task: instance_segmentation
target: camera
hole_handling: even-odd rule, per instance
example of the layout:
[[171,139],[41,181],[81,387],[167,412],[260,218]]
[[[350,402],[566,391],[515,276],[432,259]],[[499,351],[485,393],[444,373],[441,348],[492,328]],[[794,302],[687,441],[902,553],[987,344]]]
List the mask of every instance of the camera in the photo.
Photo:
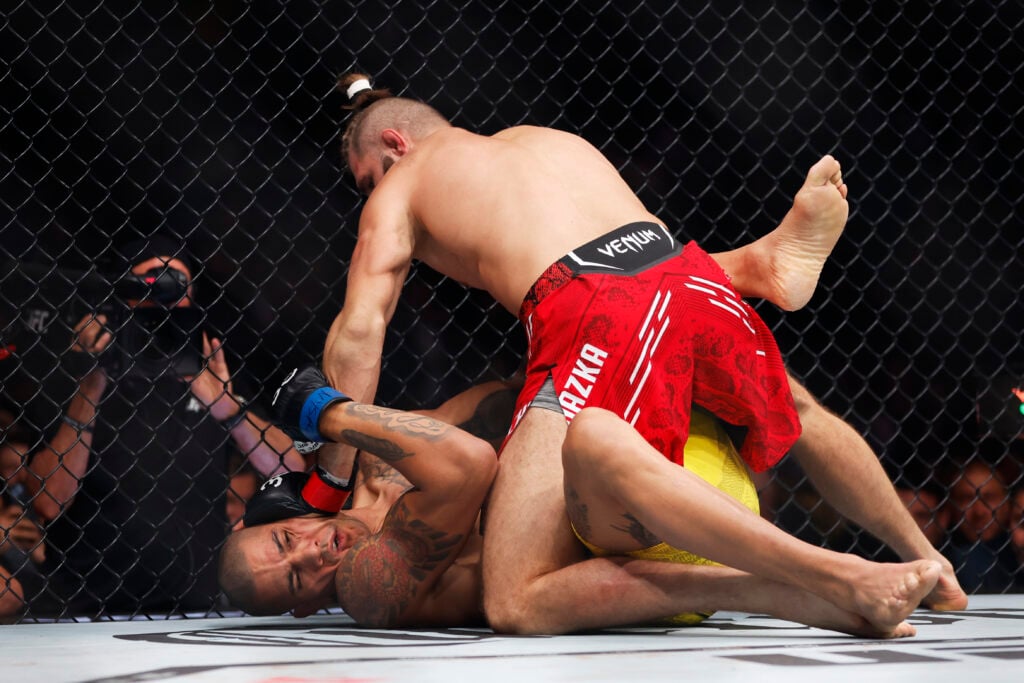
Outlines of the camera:
[[[203,367],[202,326],[205,315],[197,306],[176,307],[177,303],[188,294],[189,282],[184,273],[171,268],[155,268],[141,274],[128,274],[112,277],[93,270],[75,271],[37,264],[8,261],[4,266],[12,275],[5,280],[5,293],[22,302],[19,328],[5,328],[5,342],[21,356],[40,346],[52,349],[66,348],[68,335],[76,323],[86,314],[105,315],[107,328],[114,338],[96,359],[112,378],[196,375]],[[80,364],[69,358],[73,366]]]
[[161,306],[132,308],[119,303],[102,307],[96,312],[106,315],[106,326],[113,336],[113,340],[100,355],[98,361],[112,378],[135,377],[155,378],[165,375],[179,376],[196,375],[202,368],[202,334],[203,312],[194,307],[165,308]]
[[[155,268],[139,275],[128,275],[114,282],[114,292],[117,296],[99,307],[97,312],[106,315],[106,326],[113,336],[113,340],[100,356],[99,363],[113,377],[141,377],[154,378],[169,374],[176,376],[196,375],[202,368],[202,335],[203,311],[194,306],[182,307],[174,306],[187,294],[189,283],[184,273],[168,268]],[[126,301],[138,301],[139,305],[129,306]]]

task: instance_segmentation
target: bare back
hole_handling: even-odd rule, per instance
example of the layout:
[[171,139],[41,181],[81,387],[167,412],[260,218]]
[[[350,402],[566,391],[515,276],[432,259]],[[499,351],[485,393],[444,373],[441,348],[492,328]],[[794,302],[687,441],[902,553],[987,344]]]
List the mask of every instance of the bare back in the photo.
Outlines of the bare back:
[[407,162],[412,177],[407,187],[415,235],[414,257],[464,284],[487,290],[514,315],[531,285],[546,268],[574,248],[624,224],[636,221],[655,221],[616,170],[598,150],[578,136],[546,128],[524,127],[509,128],[489,138],[456,128],[442,129],[420,142],[413,154],[394,167],[392,174]]
[[349,265],[344,306],[333,323],[325,345],[323,367],[330,384],[361,401],[373,402],[380,370],[385,330],[393,315],[412,260],[417,259],[465,285],[486,290],[511,313],[518,314],[525,295],[545,269],[573,249],[623,225],[639,221],[655,221],[612,166],[594,147],[575,135],[543,128],[517,127],[486,137],[444,125],[415,138],[394,129],[383,129],[380,140],[357,154],[350,152],[348,161],[359,186],[369,197],[361,213],[357,243]]

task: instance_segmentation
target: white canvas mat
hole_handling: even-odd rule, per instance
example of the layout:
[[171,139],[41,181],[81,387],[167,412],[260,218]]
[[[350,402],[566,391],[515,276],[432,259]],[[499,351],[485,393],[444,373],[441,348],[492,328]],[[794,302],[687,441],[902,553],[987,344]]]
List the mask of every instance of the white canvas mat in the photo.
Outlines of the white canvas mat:
[[969,610],[955,613],[916,612],[910,620],[919,628],[916,638],[887,641],[857,639],[762,616],[722,612],[699,627],[616,629],[593,634],[552,637],[501,636],[479,629],[388,631],[356,628],[345,615],[322,615],[300,620],[288,617],[256,618],[188,619],[0,626],[0,680],[62,682],[111,681],[265,682],[282,683],[345,681],[352,683],[480,681],[484,683],[567,681],[711,681],[715,683],[784,680],[788,683],[923,681],[1024,682],[1024,595],[973,596]]

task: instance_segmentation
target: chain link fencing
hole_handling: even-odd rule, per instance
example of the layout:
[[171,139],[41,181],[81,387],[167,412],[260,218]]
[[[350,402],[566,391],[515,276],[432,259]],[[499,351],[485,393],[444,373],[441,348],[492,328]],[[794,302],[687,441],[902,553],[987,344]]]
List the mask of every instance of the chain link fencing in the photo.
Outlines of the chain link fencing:
[[[851,218],[808,307],[792,314],[758,303],[796,377],[867,440],[973,592],[1023,589],[1021,512],[1010,496],[1021,487],[1024,363],[1021,341],[1021,211],[1024,7],[1015,2],[843,3],[570,2],[564,3],[217,1],[87,3],[69,0],[52,3],[11,2],[0,25],[3,178],[0,199],[0,380],[3,384],[4,559],[28,599],[8,619],[216,613],[225,608],[211,582],[217,548],[228,528],[228,486],[245,498],[246,451],[184,384],[160,378],[161,359],[169,354],[193,370],[203,337],[221,344],[235,393],[251,401],[257,416],[288,369],[318,360],[327,330],[340,308],[361,202],[338,157],[342,96],[333,89],[336,75],[357,67],[400,94],[429,101],[458,125],[486,134],[523,122],[575,131],[603,150],[650,209],[684,239],[696,239],[710,252],[734,248],[770,231],[786,213],[808,167],[825,152],[840,158],[851,195]],[[432,406],[475,383],[516,373],[526,342],[516,320],[486,297],[417,265],[412,272],[387,337],[378,402],[401,408]],[[890,551],[834,514],[788,461],[760,483],[766,515],[805,540],[886,560]],[[159,234],[173,239],[193,278],[194,311],[172,317],[127,315],[125,277],[142,241]],[[118,337],[99,361],[109,383],[82,388],[96,362],[71,348],[76,326],[99,312]],[[71,444],[54,444],[77,398],[99,390],[96,414]]]

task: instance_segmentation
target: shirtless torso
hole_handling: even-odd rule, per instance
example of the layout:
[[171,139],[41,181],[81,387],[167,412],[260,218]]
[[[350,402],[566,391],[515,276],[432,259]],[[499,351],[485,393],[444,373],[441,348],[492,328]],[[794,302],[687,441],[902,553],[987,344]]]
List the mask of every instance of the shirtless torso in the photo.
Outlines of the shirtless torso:
[[[409,623],[451,626],[483,625],[481,557],[482,539],[477,525],[465,538],[464,544],[443,573],[417,588],[423,598],[413,611],[403,616]],[[378,535],[383,528],[388,514],[399,500],[412,486],[398,471],[378,458],[364,452],[360,457],[360,468],[353,494],[353,508],[361,512],[373,532]],[[338,584],[363,586],[352,566],[341,564],[335,580]],[[380,596],[370,591],[354,591],[355,595],[350,600],[369,603],[380,601]],[[425,414],[435,414],[436,411],[421,411]]]
[[[630,222],[663,223],[648,211],[609,161],[597,149],[579,136],[547,128],[519,126],[486,137],[441,122],[427,132],[386,129],[371,149],[350,149],[347,160],[359,189],[369,196],[360,217],[358,241],[350,263],[345,302],[327,337],[323,368],[332,385],[361,400],[374,399],[384,334],[413,260],[418,260],[465,285],[486,290],[506,309],[516,315],[528,291],[545,269],[573,249]],[[848,210],[838,163],[829,156],[817,165],[778,230],[735,251],[712,256],[731,275],[734,288],[743,296],[766,298],[787,309],[800,308],[810,296],[822,265],[840,235]],[[675,234],[679,226],[665,226]]]
[[429,136],[391,168],[368,201],[360,225],[360,240],[372,239],[376,230],[394,231],[389,238],[408,241],[412,257],[466,285],[486,290],[509,311],[516,314],[527,291],[544,269],[570,250],[619,226],[636,221],[655,221],[604,156],[580,137],[551,129],[520,125],[487,138],[458,128],[444,128]]
[[[627,224],[645,222],[665,225],[647,210],[605,156],[576,135],[548,129],[518,126],[488,137],[457,129],[424,104],[396,98],[380,99],[354,116],[343,137],[343,153],[359,189],[369,197],[361,214],[357,245],[350,262],[344,306],[330,329],[322,363],[330,384],[361,401],[373,401],[379,375],[384,335],[413,260],[419,260],[460,283],[488,291],[504,308],[515,314],[538,277],[569,252]],[[606,564],[583,562],[578,544],[564,524],[560,448],[566,433],[566,417],[546,410],[528,409],[502,450],[501,466],[490,497],[484,555],[485,610],[492,626],[500,630],[549,629],[548,613],[564,613],[552,596],[569,599],[572,586],[588,585],[571,577],[608,568]],[[713,256],[740,296],[767,299],[787,310],[799,309],[810,298],[823,264],[843,229],[849,209],[839,163],[828,155],[812,166],[789,211],[777,228],[744,248]],[[930,557],[937,553],[915,536],[908,555]],[[900,532],[888,535],[900,543],[915,531],[900,518]],[[888,628],[891,614],[868,618]],[[605,614],[576,624],[601,623]],[[855,505],[854,518],[870,506]],[[665,226],[675,235],[685,226]]]

